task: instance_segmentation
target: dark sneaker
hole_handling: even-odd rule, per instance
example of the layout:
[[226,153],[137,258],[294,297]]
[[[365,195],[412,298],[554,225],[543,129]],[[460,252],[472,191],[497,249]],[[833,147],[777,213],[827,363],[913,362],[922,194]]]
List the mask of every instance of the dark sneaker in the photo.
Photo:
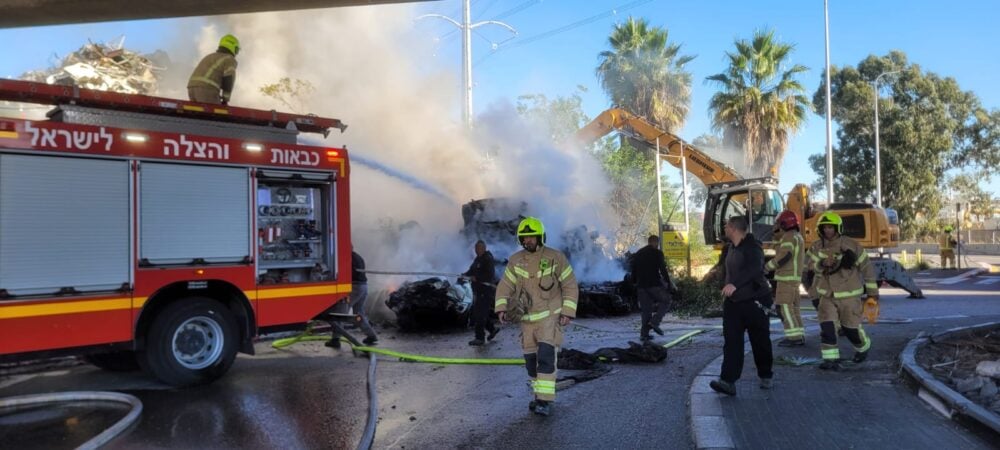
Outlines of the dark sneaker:
[[477,338],[468,342],[469,347],[470,346],[482,346],[486,343],[481,339]]
[[535,409],[538,403],[538,401],[536,400],[531,400],[529,403],[529,411],[534,412]]
[[486,340],[488,342],[493,340],[497,335],[499,331],[499,327],[494,327],[493,329],[489,330]]
[[721,380],[714,380],[710,382],[710,386],[714,391],[725,394],[730,396],[734,396],[737,394],[734,384]]
[[367,346],[373,346],[378,344],[378,338],[374,336],[369,336],[371,337],[366,337],[362,342]]
[[805,344],[804,339],[789,339],[785,338],[778,342],[777,346],[781,347],[785,347],[804,346]]
[[819,368],[823,370],[838,371],[842,369],[838,360],[824,360]]
[[552,410],[551,402],[541,400],[537,400],[533,412],[538,415],[543,416],[548,416],[551,414]]
[[867,350],[863,352],[856,352],[853,357],[852,361],[855,363],[861,363],[865,361],[867,358],[868,352]]
[[773,379],[771,378],[762,378],[761,380],[760,378],[760,383],[759,387],[762,389],[771,389],[773,386]]
[[647,341],[651,341],[652,339],[652,337],[647,335],[646,336],[642,336],[641,335],[640,340],[644,342]]
[[339,338],[332,338],[324,344],[325,346],[331,348],[338,349],[342,346],[341,345]]
[[661,336],[665,335],[664,334],[663,330],[657,325],[654,325],[650,324],[650,326],[651,330]]

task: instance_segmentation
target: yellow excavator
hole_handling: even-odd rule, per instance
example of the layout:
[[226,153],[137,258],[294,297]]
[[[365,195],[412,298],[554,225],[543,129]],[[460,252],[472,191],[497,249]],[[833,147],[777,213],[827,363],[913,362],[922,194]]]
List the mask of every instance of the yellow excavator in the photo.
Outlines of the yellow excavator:
[[786,209],[793,211],[799,219],[807,246],[818,238],[816,222],[823,211],[835,211],[842,217],[844,234],[855,239],[864,247],[879,253],[872,258],[878,279],[910,292],[912,298],[923,298],[921,290],[898,262],[883,256],[881,249],[897,247],[899,242],[898,218],[895,212],[865,203],[835,203],[828,205],[814,205],[809,199],[809,187],[804,184],[797,184],[783,197],[775,177],[745,178],[736,170],[712,157],[674,134],[664,131],[643,118],[619,108],[612,108],[602,113],[575,134],[578,143],[588,145],[615,131],[659,151],[661,157],[678,168],[683,167],[705,184],[708,194],[705,207],[703,230],[706,244],[721,247],[724,235],[723,226],[728,218],[740,215],[748,216],[753,234],[768,248],[773,247],[773,230],[777,215]]

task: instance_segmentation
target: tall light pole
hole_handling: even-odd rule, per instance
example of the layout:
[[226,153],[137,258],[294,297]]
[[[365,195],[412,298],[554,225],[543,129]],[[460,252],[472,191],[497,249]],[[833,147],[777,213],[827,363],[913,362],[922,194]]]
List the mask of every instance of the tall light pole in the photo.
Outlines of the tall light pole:
[[[438,14],[427,14],[416,17],[416,20],[432,17],[445,20],[459,28],[463,35],[463,121],[468,128],[472,128],[472,91],[473,87],[472,74],[472,49],[471,34],[474,29],[481,26],[490,24],[497,25],[505,28],[516,36],[517,32],[514,28],[503,22],[490,20],[471,23],[471,0],[464,0],[463,5],[463,20],[461,23],[449,17]],[[498,45],[494,43],[494,48]]]
[[830,67],[829,29],[828,0],[824,0],[825,32],[825,38],[826,94],[826,172],[827,196],[828,204],[834,203],[833,178],[833,161],[832,138],[832,109]]
[[874,96],[875,144],[875,158],[876,180],[876,203],[878,207],[882,207],[881,172],[879,138],[879,114],[878,110],[879,96],[878,84],[880,79],[884,76],[901,72],[895,71],[884,72],[877,76],[873,83]]

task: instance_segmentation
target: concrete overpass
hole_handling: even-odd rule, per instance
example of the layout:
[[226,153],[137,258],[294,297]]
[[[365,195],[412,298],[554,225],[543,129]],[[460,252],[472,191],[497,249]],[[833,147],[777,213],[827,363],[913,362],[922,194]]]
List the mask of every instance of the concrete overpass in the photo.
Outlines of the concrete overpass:
[[28,27],[36,26],[113,21],[200,16],[338,7],[371,5],[430,0],[5,0],[0,2],[0,28]]

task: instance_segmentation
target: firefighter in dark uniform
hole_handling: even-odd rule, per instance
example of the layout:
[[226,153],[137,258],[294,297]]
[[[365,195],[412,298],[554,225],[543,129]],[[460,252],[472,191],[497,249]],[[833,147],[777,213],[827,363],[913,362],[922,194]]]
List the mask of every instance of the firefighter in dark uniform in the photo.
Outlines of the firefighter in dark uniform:
[[469,346],[480,346],[496,337],[498,330],[492,319],[495,290],[495,261],[493,255],[488,251],[484,241],[480,240],[475,243],[476,257],[469,268],[462,276],[471,280],[474,298],[472,308],[472,320],[475,332],[474,339],[468,342]]

